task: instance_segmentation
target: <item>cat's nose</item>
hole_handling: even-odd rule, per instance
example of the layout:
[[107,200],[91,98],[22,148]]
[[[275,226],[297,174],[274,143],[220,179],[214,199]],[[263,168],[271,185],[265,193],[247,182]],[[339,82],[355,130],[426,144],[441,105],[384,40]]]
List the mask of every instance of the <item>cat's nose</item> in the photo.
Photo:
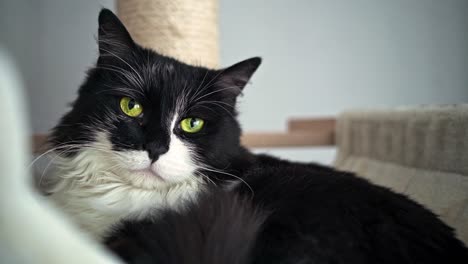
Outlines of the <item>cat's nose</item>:
[[156,161],[159,157],[161,155],[167,152],[169,148],[167,144],[163,144],[155,142],[150,142],[152,143],[146,144],[145,148],[148,153],[149,158],[152,160],[152,163]]

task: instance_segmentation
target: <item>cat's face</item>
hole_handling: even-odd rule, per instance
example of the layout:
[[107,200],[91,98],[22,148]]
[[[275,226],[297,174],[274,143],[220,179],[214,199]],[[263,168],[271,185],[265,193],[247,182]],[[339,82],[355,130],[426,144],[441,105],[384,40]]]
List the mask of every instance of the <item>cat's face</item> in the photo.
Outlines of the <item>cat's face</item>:
[[244,61],[222,70],[212,70],[201,67],[190,66],[143,48],[135,44],[127,31],[115,15],[108,11],[102,11],[99,18],[99,57],[96,67],[90,70],[88,77],[80,89],[78,99],[74,102],[72,110],[63,117],[59,125],[54,129],[51,139],[52,145],[62,157],[73,159],[75,163],[87,163],[82,169],[106,172],[135,187],[146,189],[158,188],[198,177],[203,170],[218,169],[226,164],[239,150],[240,129],[235,117],[235,108],[236,98],[260,64],[260,58],[254,58]]

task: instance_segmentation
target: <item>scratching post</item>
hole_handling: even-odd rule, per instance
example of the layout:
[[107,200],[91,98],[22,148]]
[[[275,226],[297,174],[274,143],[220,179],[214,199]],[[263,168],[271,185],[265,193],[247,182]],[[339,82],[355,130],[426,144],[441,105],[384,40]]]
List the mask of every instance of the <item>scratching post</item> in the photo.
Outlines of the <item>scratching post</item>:
[[151,48],[162,54],[177,58],[184,62],[194,65],[199,65],[214,68],[218,67],[219,56],[218,33],[218,0],[117,0],[117,9],[118,15],[130,32],[135,41],[144,47]]

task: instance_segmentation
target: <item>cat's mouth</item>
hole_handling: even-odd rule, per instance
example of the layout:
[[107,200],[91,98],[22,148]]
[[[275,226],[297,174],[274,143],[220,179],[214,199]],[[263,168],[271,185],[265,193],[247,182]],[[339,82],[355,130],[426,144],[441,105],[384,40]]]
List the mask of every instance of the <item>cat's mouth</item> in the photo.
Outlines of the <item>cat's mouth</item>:
[[131,185],[137,188],[151,191],[165,189],[170,187],[187,181],[194,178],[188,177],[178,177],[166,174],[163,170],[160,172],[152,166],[152,167],[134,169],[128,169],[128,173],[125,174]]

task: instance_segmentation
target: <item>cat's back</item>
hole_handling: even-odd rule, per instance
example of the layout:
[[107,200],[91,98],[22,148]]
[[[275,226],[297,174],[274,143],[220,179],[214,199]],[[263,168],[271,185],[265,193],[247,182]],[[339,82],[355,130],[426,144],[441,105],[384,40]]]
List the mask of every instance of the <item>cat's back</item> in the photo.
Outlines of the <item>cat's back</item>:
[[[270,216],[264,226],[256,252],[264,264],[281,258],[288,263],[335,263],[468,263],[468,250],[461,241],[455,238],[453,230],[442,222],[435,214],[405,196],[375,185],[350,173],[342,172],[324,166],[283,161],[266,156],[259,156],[259,163],[246,173],[245,179],[254,191],[254,201],[270,212]],[[241,192],[249,193],[246,187],[240,186]]]

